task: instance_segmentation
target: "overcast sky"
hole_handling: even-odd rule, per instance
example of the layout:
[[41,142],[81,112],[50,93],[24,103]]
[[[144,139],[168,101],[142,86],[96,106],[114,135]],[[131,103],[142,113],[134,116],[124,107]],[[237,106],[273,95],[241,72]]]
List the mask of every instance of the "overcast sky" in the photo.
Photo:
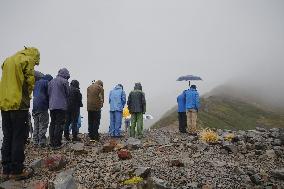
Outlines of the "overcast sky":
[[[103,113],[103,121],[101,131],[107,131],[109,117],[107,100],[109,91],[118,83],[123,83],[128,94],[133,87],[135,82],[140,81],[146,94],[148,113],[153,115],[157,119],[176,103],[176,95],[187,86],[187,82],[176,82],[177,77],[181,75],[190,74],[201,76],[204,81],[196,83],[201,93],[205,93],[217,86],[235,78],[245,78],[257,83],[265,81],[265,85],[276,85],[274,93],[279,93],[278,89],[284,89],[283,81],[284,59],[284,0],[222,0],[218,1],[162,0],[100,0],[50,0],[46,1],[32,0],[19,1],[12,0],[0,1],[0,61],[22,49],[24,45],[37,47],[41,53],[41,63],[36,69],[42,72],[52,74],[54,77],[59,69],[65,67],[70,71],[71,79],[79,80],[84,99],[86,101],[86,89],[93,79],[103,79],[106,96],[106,102]],[[81,112],[84,116],[86,131],[86,102]]]

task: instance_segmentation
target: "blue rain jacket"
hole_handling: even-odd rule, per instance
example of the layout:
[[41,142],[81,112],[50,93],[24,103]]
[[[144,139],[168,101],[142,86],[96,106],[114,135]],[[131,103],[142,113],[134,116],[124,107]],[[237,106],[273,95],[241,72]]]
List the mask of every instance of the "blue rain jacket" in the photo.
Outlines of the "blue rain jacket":
[[186,112],[186,98],[185,91],[183,91],[177,98],[178,108],[178,112]]
[[109,97],[110,111],[123,111],[123,109],[126,103],[126,95],[121,86],[117,85],[114,89],[110,91]]
[[33,113],[47,111],[49,107],[49,103],[48,88],[48,83],[53,79],[52,76],[47,74],[43,78],[38,81],[36,81],[33,93]]
[[187,110],[192,109],[198,110],[200,107],[200,103],[199,94],[196,89],[193,89],[191,88],[185,91],[186,99],[186,108]]

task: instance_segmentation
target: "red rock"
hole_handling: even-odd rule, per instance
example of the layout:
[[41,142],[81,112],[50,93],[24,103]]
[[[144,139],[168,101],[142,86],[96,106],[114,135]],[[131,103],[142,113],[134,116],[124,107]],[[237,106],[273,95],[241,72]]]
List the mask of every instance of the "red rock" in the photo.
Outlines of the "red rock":
[[125,149],[123,149],[117,152],[119,159],[124,160],[131,159],[132,157],[131,153],[127,150]]
[[48,189],[48,183],[46,182],[39,182],[35,184],[33,188],[36,189]]
[[183,163],[179,160],[172,160],[170,164],[170,166],[183,167],[184,167],[184,163]]
[[107,153],[113,151],[117,145],[117,142],[115,140],[111,140],[110,142],[103,145],[102,151],[103,153]]
[[64,156],[60,155],[52,155],[48,157],[43,160],[44,167],[51,171],[57,171],[61,169],[67,164],[67,160]]

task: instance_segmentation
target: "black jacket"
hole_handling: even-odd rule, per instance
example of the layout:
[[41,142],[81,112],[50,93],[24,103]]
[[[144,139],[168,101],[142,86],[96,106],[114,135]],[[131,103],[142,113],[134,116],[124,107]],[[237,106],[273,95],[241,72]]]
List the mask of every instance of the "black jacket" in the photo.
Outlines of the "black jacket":
[[131,91],[128,97],[128,101],[127,103],[129,111],[131,114],[134,113],[143,113],[143,115],[146,111],[146,101],[144,92],[142,91],[142,87],[140,83],[136,83],[133,91]]
[[79,82],[77,80],[73,80],[71,83],[70,88],[70,93],[68,99],[68,111],[79,111],[80,107],[83,107],[82,100],[82,95],[79,88]]

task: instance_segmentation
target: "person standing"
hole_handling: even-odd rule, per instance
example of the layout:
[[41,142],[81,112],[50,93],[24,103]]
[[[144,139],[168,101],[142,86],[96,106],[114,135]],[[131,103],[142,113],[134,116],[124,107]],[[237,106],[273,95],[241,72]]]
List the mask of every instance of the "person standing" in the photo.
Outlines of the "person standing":
[[120,137],[121,135],[122,116],[123,109],[126,103],[126,95],[121,84],[117,84],[114,89],[110,91],[109,97],[110,111],[110,123],[109,132],[110,136],[115,137]]
[[48,83],[54,78],[50,75],[48,74],[38,81],[36,81],[35,86],[33,93],[33,106],[32,115],[34,120],[34,124],[33,141],[35,146],[45,147],[46,143],[46,134],[49,122],[49,115],[48,111],[49,107],[48,86]]
[[24,167],[24,163],[25,157],[24,153],[25,143],[27,139],[27,134],[29,129],[28,122],[28,113],[30,106],[31,95],[34,88],[35,79],[34,76],[34,66],[39,65],[40,55],[38,49],[31,47],[29,48],[25,47],[25,49],[18,52],[14,55],[6,59],[2,65],[2,78],[0,82],[0,105],[2,120],[3,141],[1,150],[2,158],[2,166],[3,170],[2,175],[2,179],[8,179],[8,177],[16,179],[24,179],[32,175],[32,170]]
[[53,149],[57,149],[61,147],[62,145],[62,138],[63,130],[65,126],[66,118],[66,114],[68,103],[68,99],[70,91],[69,84],[68,80],[70,77],[69,71],[65,68],[63,68],[58,71],[58,73],[57,77],[50,81],[48,86],[49,104],[51,119],[50,128],[49,126],[50,145]]
[[196,133],[197,129],[196,123],[197,121],[197,115],[200,105],[199,93],[198,92],[196,88],[196,85],[191,85],[189,89],[185,91],[186,99],[187,120],[188,131],[194,134]]
[[185,91],[184,91],[177,97],[178,109],[178,113],[179,127],[179,131],[182,133],[186,133],[187,122],[186,111],[186,98]]
[[87,88],[87,101],[88,121],[88,127],[89,137],[91,142],[100,140],[99,139],[99,134],[98,132],[100,124],[101,114],[101,110],[103,106],[104,102],[104,95],[103,82],[100,80],[98,80],[94,82]]
[[[145,114],[146,110],[146,101],[144,92],[142,90],[142,85],[139,83],[135,83],[135,85],[134,90],[130,92],[127,103],[131,117],[130,136],[130,137],[134,137],[136,136],[139,138],[143,137],[143,114]],[[137,133],[135,130],[137,126]]]
[[72,132],[73,138],[72,136],[72,141],[80,141],[80,138],[78,138],[78,125],[77,127],[79,117],[80,115],[80,107],[83,107],[82,100],[82,95],[80,91],[79,84],[80,83],[76,80],[72,80],[70,84],[70,94],[68,100],[67,120],[66,123],[64,131],[64,136],[67,141],[70,141],[69,132],[69,128],[71,123]]

